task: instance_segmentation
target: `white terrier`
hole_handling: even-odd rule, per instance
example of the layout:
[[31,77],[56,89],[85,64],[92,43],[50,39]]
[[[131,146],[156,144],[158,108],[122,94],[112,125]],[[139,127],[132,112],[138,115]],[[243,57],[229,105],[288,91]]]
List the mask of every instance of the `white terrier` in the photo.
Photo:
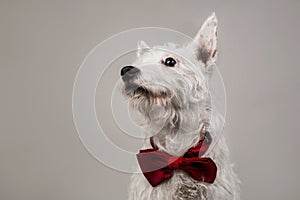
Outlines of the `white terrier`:
[[208,87],[207,81],[216,61],[217,27],[217,19],[214,13],[204,22],[199,32],[192,43],[182,47],[171,44],[161,46],[149,47],[143,42],[139,42],[138,47],[137,60],[130,66],[122,67],[121,74],[123,82],[123,94],[128,98],[132,108],[136,109],[146,118],[145,129],[145,134],[152,135],[150,139],[145,140],[144,149],[137,156],[142,173],[132,175],[129,200],[177,200],[182,199],[205,200],[239,200],[239,181],[230,164],[228,148],[222,135],[213,148],[202,157],[212,140],[216,139],[215,126],[217,118],[213,116],[211,99]]

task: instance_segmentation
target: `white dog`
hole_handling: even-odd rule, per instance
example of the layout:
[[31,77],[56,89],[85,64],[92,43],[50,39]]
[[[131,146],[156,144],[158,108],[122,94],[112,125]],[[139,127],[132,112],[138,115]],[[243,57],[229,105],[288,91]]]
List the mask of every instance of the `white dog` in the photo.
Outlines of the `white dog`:
[[123,91],[133,109],[137,109],[145,118],[145,133],[153,137],[145,140],[144,149],[137,157],[143,173],[133,175],[129,195],[129,200],[177,200],[182,199],[205,200],[239,200],[239,181],[232,168],[229,158],[227,146],[223,137],[219,139],[214,147],[203,157],[212,140],[216,139],[215,126],[217,117],[213,116],[210,94],[208,88],[207,81],[216,61],[217,30],[217,19],[214,12],[204,23],[193,42],[182,47],[172,44],[150,47],[143,42],[139,42],[136,61],[130,66],[123,67],[121,71]]

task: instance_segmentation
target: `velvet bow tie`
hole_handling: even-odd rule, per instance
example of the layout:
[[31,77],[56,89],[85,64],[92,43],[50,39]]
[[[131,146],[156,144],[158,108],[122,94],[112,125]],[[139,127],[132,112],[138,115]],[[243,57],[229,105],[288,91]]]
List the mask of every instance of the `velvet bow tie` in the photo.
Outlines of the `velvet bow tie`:
[[141,169],[145,177],[152,186],[154,187],[171,178],[174,170],[182,170],[189,174],[193,179],[209,183],[213,183],[216,177],[217,171],[216,165],[211,158],[205,157],[201,157],[207,150],[211,142],[211,137],[209,133],[206,133],[205,138],[198,143],[195,147],[191,148],[182,156],[172,156],[162,151],[158,150],[153,141],[152,136],[150,139],[151,144],[153,148],[149,149],[141,150],[137,155],[137,159],[139,163]]

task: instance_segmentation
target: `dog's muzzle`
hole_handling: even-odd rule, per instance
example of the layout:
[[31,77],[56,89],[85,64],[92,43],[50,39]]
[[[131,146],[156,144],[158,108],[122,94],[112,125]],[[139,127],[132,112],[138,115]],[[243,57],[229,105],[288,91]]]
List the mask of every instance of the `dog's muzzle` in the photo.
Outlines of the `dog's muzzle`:
[[122,68],[121,71],[122,80],[125,81],[129,81],[131,79],[135,78],[140,72],[141,71],[137,68],[133,66],[126,66]]

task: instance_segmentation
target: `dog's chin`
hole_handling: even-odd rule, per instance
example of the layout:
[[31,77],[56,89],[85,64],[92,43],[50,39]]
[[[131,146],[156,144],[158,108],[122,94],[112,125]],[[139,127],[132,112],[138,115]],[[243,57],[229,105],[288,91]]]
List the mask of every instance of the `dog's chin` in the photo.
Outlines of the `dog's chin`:
[[124,88],[125,94],[129,99],[130,101],[134,103],[135,102],[150,101],[154,103],[165,102],[169,99],[171,98],[171,93],[167,90],[164,89],[154,90],[151,88],[140,85],[126,85],[125,83],[125,90]]

